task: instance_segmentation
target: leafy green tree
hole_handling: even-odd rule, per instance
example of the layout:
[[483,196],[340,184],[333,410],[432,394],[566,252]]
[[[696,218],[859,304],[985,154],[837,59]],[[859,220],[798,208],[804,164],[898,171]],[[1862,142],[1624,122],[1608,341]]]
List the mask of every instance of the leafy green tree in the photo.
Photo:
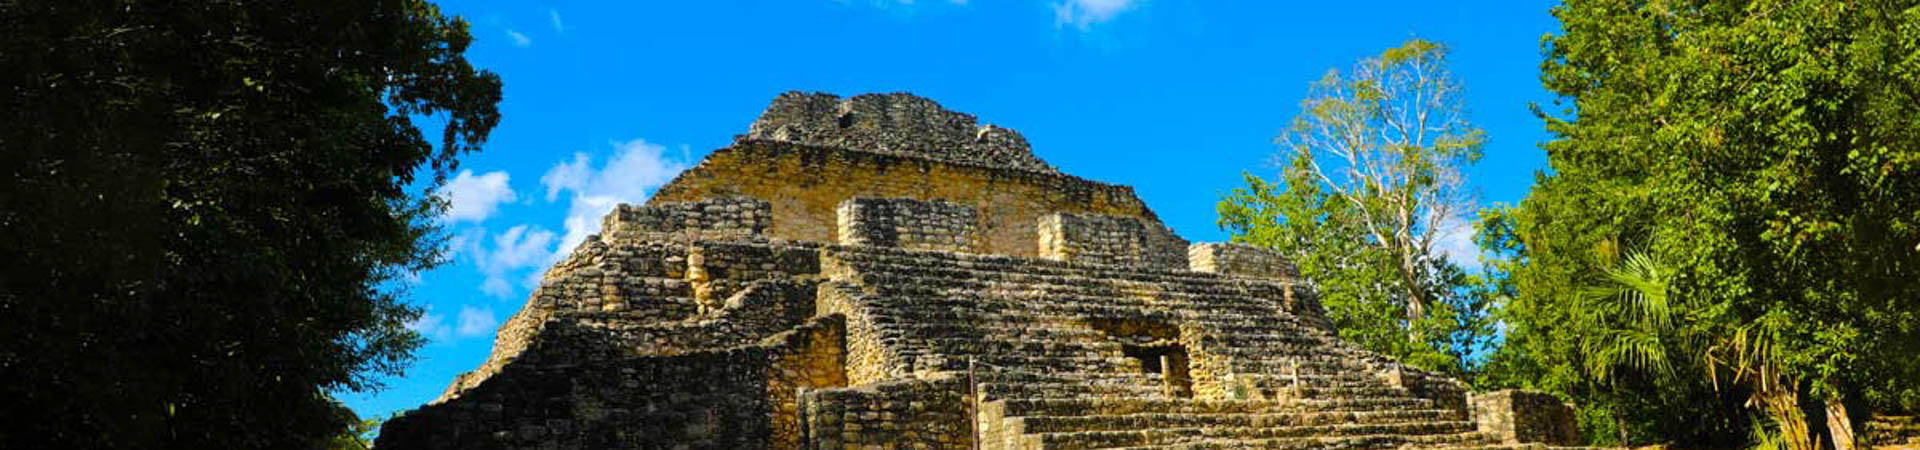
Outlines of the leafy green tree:
[[[1546,144],[1551,170],[1540,175],[1530,196],[1491,227],[1511,241],[1497,244],[1518,256],[1507,270],[1518,295],[1511,301],[1509,346],[1537,366],[1521,370],[1598,382],[1603,374],[1579,371],[1601,349],[1577,341],[1607,328],[1572,319],[1588,291],[1605,286],[1618,242],[1638,242],[1647,256],[1671,266],[1665,277],[1675,331],[1697,338],[1698,348],[1663,341],[1666,355],[1694,358],[1692,380],[1646,382],[1629,393],[1643,398],[1699,381],[1746,398],[1746,404],[1764,413],[1789,448],[1811,448],[1823,441],[1848,449],[1859,405],[1879,411],[1916,409],[1920,369],[1910,358],[1920,350],[1920,219],[1920,120],[1920,7],[1913,1],[1569,1],[1553,10],[1565,33],[1548,38],[1542,79],[1547,88],[1571,103],[1543,115],[1556,139]],[[1656,328],[1618,320],[1619,330],[1642,332]],[[1577,383],[1559,381],[1564,393]]]
[[[437,263],[442,244],[432,224],[441,206],[425,193],[456,165],[456,157],[477,148],[499,120],[500,80],[471,66],[462,55],[470,41],[465,25],[422,0],[304,1],[188,0],[0,0],[0,166],[0,351],[0,448],[320,448],[348,425],[327,394],[371,388],[377,375],[399,373],[421,340],[404,326],[419,313],[403,303],[392,279]],[[440,133],[437,149],[413,120],[429,116]]]
[[1343,337],[1425,368],[1458,373],[1466,371],[1466,356],[1485,346],[1492,329],[1486,317],[1487,299],[1474,288],[1480,281],[1443,256],[1438,246],[1445,233],[1466,227],[1458,218],[1474,205],[1465,188],[1460,169],[1478,159],[1484,133],[1465,119],[1458,86],[1447,70],[1445,46],[1416,38],[1356,64],[1348,71],[1333,70],[1314,84],[1290,130],[1277,139],[1287,163],[1277,183],[1245,174],[1247,185],[1236,189],[1219,203],[1220,225],[1232,233],[1234,241],[1272,248],[1290,256],[1321,293],[1323,302]]

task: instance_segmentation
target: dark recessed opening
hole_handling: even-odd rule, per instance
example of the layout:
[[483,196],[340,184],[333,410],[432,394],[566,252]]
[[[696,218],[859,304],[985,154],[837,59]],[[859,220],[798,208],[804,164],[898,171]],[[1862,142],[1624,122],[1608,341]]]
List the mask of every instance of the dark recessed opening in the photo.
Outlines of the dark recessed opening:
[[1143,373],[1156,375],[1165,381],[1168,396],[1192,397],[1192,381],[1190,373],[1190,358],[1184,346],[1180,344],[1179,328],[1156,321],[1099,319],[1090,322],[1094,328],[1107,334],[1109,338],[1120,343],[1123,355],[1137,362]]

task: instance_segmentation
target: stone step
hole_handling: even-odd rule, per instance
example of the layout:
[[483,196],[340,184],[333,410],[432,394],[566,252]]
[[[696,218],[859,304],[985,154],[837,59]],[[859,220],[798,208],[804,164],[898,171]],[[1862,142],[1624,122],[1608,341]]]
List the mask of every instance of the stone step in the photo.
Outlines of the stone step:
[[1080,264],[1042,259],[992,255],[921,252],[887,248],[834,246],[823,250],[823,255],[848,263],[865,264],[883,263],[916,267],[940,267],[1051,275],[1069,274],[1073,275],[1088,274],[1109,278],[1157,282],[1203,281],[1208,282],[1237,281],[1243,279],[1226,277],[1211,273],[1189,271],[1182,268],[1168,269]]
[[1224,308],[1274,308],[1276,301],[1285,297],[1285,292],[1251,292],[1226,286],[1198,285],[1181,289],[1177,286],[1156,286],[1144,289],[1110,284],[1109,280],[1091,279],[1033,279],[998,281],[978,271],[949,274],[933,274],[921,272],[907,272],[906,267],[896,270],[874,268],[858,271],[859,276],[865,284],[879,293],[906,295],[943,295],[955,293],[982,293],[1002,297],[1031,297],[1046,298],[1071,297],[1137,299],[1149,299],[1162,303],[1192,303]]
[[1349,424],[1314,426],[1254,427],[1202,427],[1036,433],[1021,436],[1030,448],[1058,449],[1065,450],[1168,445],[1213,440],[1236,441],[1255,441],[1312,438],[1343,438],[1361,436],[1381,436],[1390,439],[1415,440],[1416,436],[1459,436],[1454,439],[1438,438],[1444,442],[1452,440],[1478,440],[1477,436],[1472,437],[1460,436],[1472,430],[1473,423],[1461,421],[1417,422],[1378,424]]
[[1248,305],[1270,308],[1287,295],[1286,290],[1276,286],[1253,289],[1243,285],[1216,281],[1189,284],[1173,283],[1154,283],[1150,288],[1142,287],[1148,283],[1093,277],[1054,277],[1031,274],[972,270],[947,270],[918,267],[855,266],[853,276],[878,292],[903,293],[938,293],[958,290],[989,293],[1007,296],[1031,296],[1044,297],[1074,295],[1097,297],[1129,298],[1134,294],[1151,294],[1150,298],[1166,302],[1180,301],[1191,303],[1201,299],[1210,306],[1237,306]]
[[1257,449],[1276,450],[1406,448],[1479,448],[1494,441],[1493,437],[1476,432],[1465,432],[1453,434],[1421,435],[1370,435],[1257,439],[1205,439],[1169,445],[1130,447],[1116,447],[1123,450],[1161,449],[1202,450],[1246,450]]
[[1091,416],[1027,416],[1006,418],[1009,424],[1027,433],[1205,427],[1244,427],[1261,428],[1327,426],[1354,424],[1391,424],[1395,423],[1464,421],[1464,414],[1452,410],[1433,409],[1429,410],[1396,410],[1359,412],[1345,411],[1321,412],[1243,413],[1198,414],[1188,413],[1149,413]]
[[966,351],[962,353],[952,353],[956,357],[962,359],[969,354],[1012,354],[1034,356],[1069,356],[1102,355],[1118,356],[1122,354],[1122,345],[1116,342],[1105,341],[1052,339],[1038,340],[1030,340],[1015,336],[1001,339],[980,339],[968,337],[942,337],[910,339],[929,348],[952,352]]
[[1143,397],[1166,396],[1164,385],[1157,380],[1147,379],[1139,382],[1119,384],[1077,382],[990,382],[981,384],[981,394],[987,399],[1016,398],[1063,398],[1092,396],[1111,397]]
[[1432,400],[1414,397],[1369,397],[1280,400],[1210,400],[1175,398],[1103,398],[1039,399],[1019,398],[1002,400],[1005,417],[1033,416],[1078,416],[1145,413],[1247,413],[1270,412],[1345,412],[1395,410],[1419,410],[1436,409]]
[[1150,413],[1192,413],[1196,414],[1301,412],[1302,408],[1285,402],[1261,400],[1217,400],[1154,398],[1083,398],[1061,399],[1042,398],[1038,399],[1017,398],[996,401],[1006,417],[1033,416],[1087,416]]

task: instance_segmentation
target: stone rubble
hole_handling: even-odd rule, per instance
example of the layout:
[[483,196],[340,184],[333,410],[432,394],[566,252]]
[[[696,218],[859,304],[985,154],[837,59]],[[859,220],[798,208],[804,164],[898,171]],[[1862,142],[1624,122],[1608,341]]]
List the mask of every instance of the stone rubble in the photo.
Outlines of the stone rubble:
[[525,307],[502,326],[488,362],[457,379],[439,400],[388,422],[376,444],[381,449],[526,448],[1090,449],[1099,448],[1535,448],[1576,443],[1570,407],[1543,393],[1506,391],[1473,395],[1458,381],[1404,365],[1339,339],[1309,286],[1280,254],[1239,244],[1187,243],[1158,220],[1128,189],[1058,174],[1009,129],[976,127],[973,116],[947,111],[928,100],[901,94],[852,97],[793,93],[782,95],[743,137],[663,187],[647,206],[623,205],[608,214],[599,233],[549,270]]

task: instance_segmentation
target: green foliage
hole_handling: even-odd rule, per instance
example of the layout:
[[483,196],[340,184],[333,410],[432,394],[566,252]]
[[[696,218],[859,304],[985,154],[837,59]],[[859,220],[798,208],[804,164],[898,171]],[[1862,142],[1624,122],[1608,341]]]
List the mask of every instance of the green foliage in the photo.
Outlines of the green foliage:
[[1487,312],[1491,298],[1480,286],[1481,281],[1442,256],[1434,245],[1450,219],[1472,203],[1463,196],[1459,168],[1478,159],[1482,133],[1460,115],[1458,88],[1446,71],[1444,46],[1417,39],[1356,64],[1350,72],[1332,71],[1313,88],[1291,130],[1277,139],[1287,163],[1277,182],[1245,174],[1246,185],[1229,194],[1219,203],[1220,225],[1233,234],[1233,241],[1271,248],[1288,256],[1319,289],[1322,302],[1344,338],[1419,367],[1459,374],[1470,370],[1469,357],[1487,346],[1494,328]]
[[[375,375],[399,373],[421,340],[404,326],[419,313],[402,303],[391,279],[436,264],[442,246],[431,221],[441,208],[420,186],[438,183],[464,153],[478,148],[499,119],[500,82],[495,75],[473,69],[462,55],[470,40],[463,22],[443,16],[423,0],[317,1],[178,0],[23,0],[0,3],[0,131],[0,260],[0,448],[316,448],[349,426],[326,393],[373,388]],[[423,136],[412,117],[430,115],[442,132],[438,148]],[[415,182],[423,171],[434,181]]]
[[[1587,405],[1625,405],[1630,400],[1677,393],[1697,395],[1671,403],[1724,404],[1727,395],[1749,396],[1794,447],[1809,445],[1791,429],[1807,421],[1796,399],[1865,398],[1877,410],[1913,410],[1920,383],[1920,366],[1910,362],[1920,348],[1920,228],[1920,110],[1920,7],[1911,1],[1654,1],[1630,3],[1572,0],[1554,9],[1565,33],[1547,38],[1542,82],[1570,103],[1542,114],[1557,139],[1546,144],[1550,165],[1525,201],[1482,222],[1486,247],[1511,256],[1501,269],[1516,294],[1501,313],[1509,328],[1505,354],[1493,356],[1508,383],[1526,379]],[[1669,428],[1656,438],[1723,445],[1748,433],[1705,435]],[[1635,428],[1658,429],[1675,414],[1619,411]],[[1649,287],[1656,281],[1667,286],[1657,298]],[[1652,271],[1632,257],[1660,262]],[[1622,251],[1622,242],[1635,244],[1639,253]],[[1714,422],[1737,412],[1718,411]]]
[[349,425],[331,437],[323,447],[327,450],[371,450],[374,438],[385,421],[381,419],[363,419],[343,404],[336,401],[333,404],[340,420]]

